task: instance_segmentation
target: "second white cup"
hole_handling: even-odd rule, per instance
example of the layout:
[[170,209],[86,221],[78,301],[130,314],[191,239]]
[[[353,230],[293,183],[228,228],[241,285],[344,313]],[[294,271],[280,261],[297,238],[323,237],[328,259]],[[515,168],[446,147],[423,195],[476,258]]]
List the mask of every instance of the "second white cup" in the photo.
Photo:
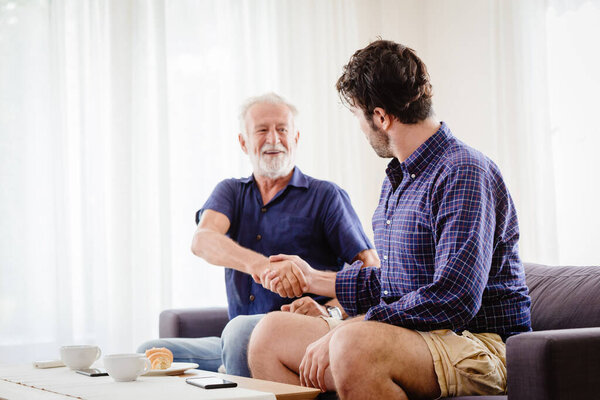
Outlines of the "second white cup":
[[98,346],[88,345],[75,345],[71,346],[62,346],[60,349],[60,354],[62,362],[71,369],[75,370],[88,368],[101,356],[101,351]]
[[151,369],[151,364],[149,359],[142,354],[136,353],[129,354],[118,354],[108,355],[103,358],[104,366],[107,372],[115,381],[120,382],[135,381],[137,377],[147,372]]

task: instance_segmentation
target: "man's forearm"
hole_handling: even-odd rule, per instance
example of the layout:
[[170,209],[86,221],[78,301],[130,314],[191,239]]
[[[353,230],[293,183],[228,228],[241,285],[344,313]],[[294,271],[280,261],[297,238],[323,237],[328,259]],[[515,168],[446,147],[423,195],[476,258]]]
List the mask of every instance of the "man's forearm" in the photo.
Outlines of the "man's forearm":
[[249,274],[260,274],[269,263],[269,259],[261,254],[241,246],[225,235],[208,229],[199,229],[194,236],[192,244],[192,252],[197,256],[202,258],[211,264],[231,268]]
[[335,285],[336,279],[336,272],[315,270],[313,269],[311,272],[309,279],[309,292],[315,294],[335,298],[336,296],[336,289]]

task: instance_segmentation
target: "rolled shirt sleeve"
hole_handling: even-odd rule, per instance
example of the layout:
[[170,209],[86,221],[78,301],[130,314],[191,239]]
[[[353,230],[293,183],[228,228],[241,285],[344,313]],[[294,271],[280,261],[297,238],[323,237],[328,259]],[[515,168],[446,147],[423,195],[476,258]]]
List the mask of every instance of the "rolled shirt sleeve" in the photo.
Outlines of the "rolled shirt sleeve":
[[379,302],[381,289],[380,280],[380,269],[377,267],[363,267],[362,261],[357,261],[336,274],[336,295],[341,305],[349,316],[353,316],[364,313]]

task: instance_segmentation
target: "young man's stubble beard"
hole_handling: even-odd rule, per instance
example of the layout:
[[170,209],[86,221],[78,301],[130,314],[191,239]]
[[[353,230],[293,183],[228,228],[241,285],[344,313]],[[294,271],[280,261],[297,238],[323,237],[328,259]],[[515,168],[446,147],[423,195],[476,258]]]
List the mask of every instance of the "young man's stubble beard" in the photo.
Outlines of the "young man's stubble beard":
[[389,138],[385,132],[381,129],[377,127],[373,124],[369,124],[370,132],[366,135],[367,139],[374,150],[379,157],[384,158],[393,158],[394,156],[390,148]]

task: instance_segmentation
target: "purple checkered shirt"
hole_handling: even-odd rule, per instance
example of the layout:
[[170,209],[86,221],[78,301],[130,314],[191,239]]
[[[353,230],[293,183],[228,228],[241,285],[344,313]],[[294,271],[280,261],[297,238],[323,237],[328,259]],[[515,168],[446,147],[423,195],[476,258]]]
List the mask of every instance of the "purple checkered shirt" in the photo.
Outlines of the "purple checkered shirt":
[[518,254],[519,231],[515,207],[498,168],[491,160],[454,137],[444,122],[440,129],[402,163],[394,158],[388,165],[379,203],[373,217],[375,245],[381,260],[381,267],[363,267],[360,261],[337,273],[336,288],[338,300],[350,316],[366,313],[365,319],[382,322],[420,331],[445,330],[499,333],[504,339],[513,334],[530,330],[530,303],[523,267]]

